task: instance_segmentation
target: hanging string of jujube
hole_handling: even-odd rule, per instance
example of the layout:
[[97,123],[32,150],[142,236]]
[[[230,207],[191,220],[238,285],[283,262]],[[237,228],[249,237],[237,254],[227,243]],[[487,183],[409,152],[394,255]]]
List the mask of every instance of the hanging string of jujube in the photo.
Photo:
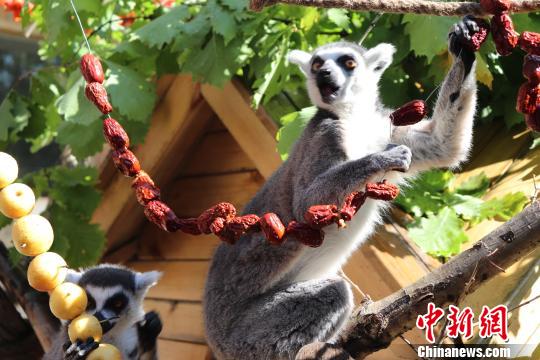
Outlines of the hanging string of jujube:
[[[87,97],[106,117],[103,121],[103,134],[112,149],[112,158],[116,167],[123,175],[133,178],[132,187],[138,202],[143,206],[146,217],[163,230],[171,232],[180,231],[194,235],[205,234],[214,234],[227,243],[233,244],[245,233],[262,231],[269,242],[278,246],[290,237],[310,247],[320,246],[324,238],[324,227],[334,224],[344,228],[368,198],[387,201],[395,199],[399,192],[398,188],[385,180],[375,183],[368,183],[363,191],[353,192],[346,197],[343,204],[313,205],[306,212],[303,221],[294,220],[285,225],[276,213],[239,215],[233,204],[223,202],[210,207],[197,217],[189,218],[179,218],[175,213],[161,198],[161,191],[148,174],[142,170],[138,159],[130,149],[130,139],[120,123],[110,116],[113,108],[108,99],[107,92],[103,85],[104,73],[99,59],[90,52],[81,57],[80,69],[87,83],[85,91]],[[518,45],[530,54],[525,57],[524,74],[530,81],[523,85],[518,97],[517,110],[526,114],[527,124],[534,130],[540,130],[540,87],[539,83],[540,71],[540,34],[525,32],[520,36],[514,31],[512,21],[508,14],[510,0],[484,0],[480,3],[486,11],[493,14],[491,25],[482,19],[475,19],[479,28],[464,45],[474,51],[478,50],[491,31],[498,52],[502,55],[507,55]],[[428,112],[424,100],[413,100],[398,109],[389,116],[393,126],[403,126],[415,124],[424,118]]]

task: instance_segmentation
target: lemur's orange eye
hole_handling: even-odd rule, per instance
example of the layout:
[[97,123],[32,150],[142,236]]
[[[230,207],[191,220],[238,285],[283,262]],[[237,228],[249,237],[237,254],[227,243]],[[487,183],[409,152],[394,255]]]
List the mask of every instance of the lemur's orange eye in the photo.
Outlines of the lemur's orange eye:
[[320,61],[316,61],[312,63],[311,70],[315,72],[316,71],[317,71],[322,67],[322,63]]
[[352,70],[353,69],[357,66],[356,62],[352,59],[349,59],[345,61],[345,65],[348,69]]

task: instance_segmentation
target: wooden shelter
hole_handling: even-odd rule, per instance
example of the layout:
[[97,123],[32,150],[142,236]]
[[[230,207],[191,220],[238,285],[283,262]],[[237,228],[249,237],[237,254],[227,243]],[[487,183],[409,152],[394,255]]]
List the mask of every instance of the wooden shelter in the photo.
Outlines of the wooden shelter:
[[[186,75],[162,77],[158,83],[158,95],[161,100],[156,107],[145,143],[134,150],[144,167],[162,188],[164,198],[180,216],[195,216],[208,207],[220,201],[228,201],[240,208],[250,199],[281,162],[275,147],[276,124],[261,110],[255,112],[250,105],[249,93],[235,80],[222,89],[195,83]],[[115,171],[110,161],[104,161],[101,176],[103,199],[93,218],[106,231],[108,242],[104,261],[124,263],[140,271],[159,270],[165,274],[158,285],[150,291],[146,306],[161,313],[164,325],[159,344],[161,359],[202,359],[208,356],[203,327],[201,299],[206,275],[213,250],[219,241],[213,235],[199,236],[166,233],[147,222],[131,191],[129,180]],[[379,299],[413,282],[437,266],[437,262],[425,255],[411,242],[403,225],[404,215],[395,209],[373,238],[352,256],[344,270],[353,283],[374,299]],[[532,176],[540,164],[540,150],[529,152],[527,136],[523,133],[505,131],[503,124],[492,124],[480,130],[476,136],[473,158],[459,179],[484,171],[494,181],[488,197],[520,190],[528,194],[533,192]],[[478,312],[482,305],[506,304],[511,307],[531,297],[540,286],[538,279],[539,253],[528,256],[508,271],[486,285],[465,300]],[[512,335],[518,343],[539,343],[540,328],[538,323],[524,322],[524,318],[540,313],[538,305],[519,309],[511,318]],[[416,359],[416,353],[398,338],[390,348],[372,355],[370,359]],[[486,221],[468,231],[472,242],[501,224],[496,221]],[[425,343],[424,335],[414,329],[405,335],[413,343]],[[357,291],[357,300],[362,298]]]

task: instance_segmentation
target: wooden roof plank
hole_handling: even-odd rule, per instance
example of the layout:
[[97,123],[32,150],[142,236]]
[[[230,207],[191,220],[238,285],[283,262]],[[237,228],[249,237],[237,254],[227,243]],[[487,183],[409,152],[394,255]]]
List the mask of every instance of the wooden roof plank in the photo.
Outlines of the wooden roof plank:
[[206,277],[209,267],[209,261],[135,261],[128,263],[129,267],[141,272],[158,270],[164,273],[156,286],[150,289],[147,297],[150,299],[159,299],[185,301],[193,301],[197,302],[201,301]]
[[203,95],[224,124],[228,129],[247,155],[248,155],[262,175],[267,178],[280,166],[281,160],[276,149],[275,132],[269,131],[269,126],[271,126],[261,113],[258,113],[252,109],[250,102],[245,93],[237,82],[229,82],[221,89],[207,84],[202,86],[201,90]]
[[158,339],[158,354],[160,359],[190,360],[201,360],[205,359],[208,347],[205,345],[177,341],[162,339]]
[[[176,168],[186,155],[190,148],[203,132],[206,122],[210,120],[212,113],[210,108],[198,94],[198,88],[189,76],[177,76],[171,84],[164,98],[157,106],[152,117],[150,129],[143,144],[137,147],[134,151],[139,159],[144,170],[150,174],[158,184],[163,187],[175,174]],[[131,237],[144,219],[142,210],[137,204],[131,188],[131,180],[117,173],[104,193],[100,204],[93,215],[92,222],[100,225],[107,235],[109,248],[125,241]]]
[[160,335],[161,337],[175,340],[202,343],[206,342],[204,335],[204,328],[202,310],[202,305],[194,303],[177,303],[169,301],[157,300],[145,300],[145,311],[153,310],[159,313],[163,323],[163,329]]

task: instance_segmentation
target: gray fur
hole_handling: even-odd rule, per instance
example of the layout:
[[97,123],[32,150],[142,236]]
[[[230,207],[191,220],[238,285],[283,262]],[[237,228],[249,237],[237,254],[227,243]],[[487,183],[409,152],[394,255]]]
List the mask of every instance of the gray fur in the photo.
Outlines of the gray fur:
[[[125,295],[129,301],[125,309],[120,313],[119,318],[110,321],[112,328],[104,334],[101,342],[115,345],[122,353],[124,360],[148,360],[157,359],[157,352],[155,347],[141,346],[140,329],[144,326],[145,314],[143,307],[144,298],[149,288],[155,285],[161,276],[159,272],[154,271],[143,273],[135,272],[125,267],[111,264],[102,264],[79,272],[70,269],[66,281],[76,283],[85,289],[89,298],[91,297],[96,303],[96,307],[90,309],[90,303],[86,310],[98,317],[104,315],[106,319],[115,316],[103,305],[114,295],[120,293]],[[44,356],[43,360],[62,360],[66,357],[64,345],[69,342],[67,331],[68,322],[63,322],[62,328],[56,336],[51,348]],[[70,355],[69,359],[80,359]],[[145,340],[145,344],[150,343]]]
[[[391,129],[388,117],[391,111],[382,107],[379,102],[377,81],[391,59],[394,48],[386,43],[368,51],[355,44],[341,42],[320,47],[312,54],[296,51],[291,54],[290,60],[298,64],[306,75],[310,98],[319,109],[295,145],[288,158],[247,205],[243,212],[259,214],[275,211],[286,225],[291,220],[301,220],[308,207],[315,204],[342,204],[345,194],[364,188],[366,183],[384,178],[399,184],[419,171],[435,167],[454,167],[466,159],[470,146],[476,99],[474,61],[465,64],[465,57],[456,59],[442,86],[433,118],[412,126]],[[218,359],[293,359],[301,346],[314,341],[332,341],[349,315],[353,302],[349,285],[336,275],[351,253],[369,237],[379,219],[381,201],[368,200],[345,230],[328,227],[323,245],[315,249],[306,247],[295,241],[288,241],[278,247],[270,245],[260,233],[245,235],[234,245],[222,244],[216,250],[208,276],[204,298],[205,325],[209,344]],[[311,70],[311,60],[324,53],[324,66],[340,89],[325,101],[322,97],[316,77],[320,75]],[[340,56],[350,52],[358,63],[353,72],[346,71],[337,63]],[[468,74],[465,68],[473,68]]]

